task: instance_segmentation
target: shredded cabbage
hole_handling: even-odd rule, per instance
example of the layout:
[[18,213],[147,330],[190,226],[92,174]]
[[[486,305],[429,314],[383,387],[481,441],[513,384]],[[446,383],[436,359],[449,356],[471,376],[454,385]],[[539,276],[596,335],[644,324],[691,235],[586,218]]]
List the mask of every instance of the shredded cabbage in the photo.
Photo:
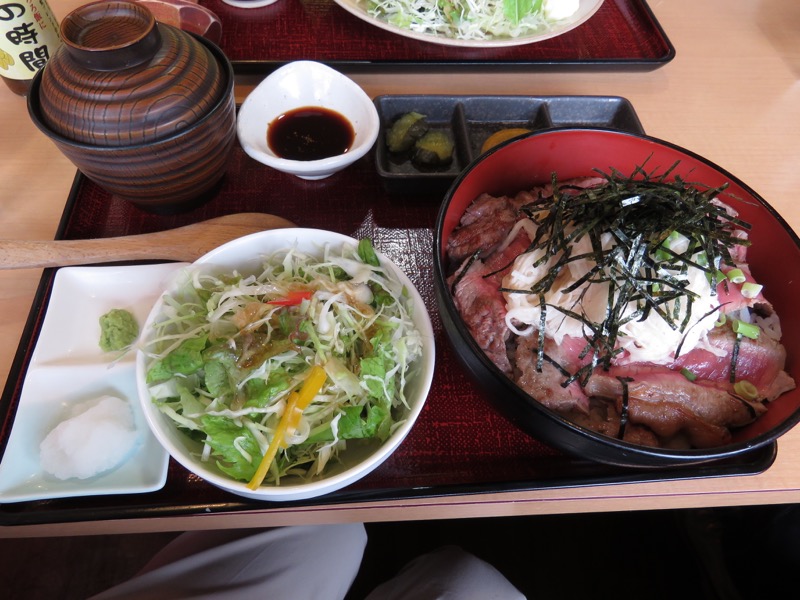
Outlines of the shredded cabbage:
[[147,379],[153,402],[183,431],[202,445],[197,457],[215,461],[220,470],[236,480],[250,481],[267,449],[286,406],[289,394],[300,386],[312,365],[321,365],[328,374],[324,386],[305,411],[297,428],[287,436],[264,481],[276,485],[287,474],[310,478],[321,473],[349,443],[382,443],[401,422],[402,407],[407,407],[404,389],[422,349],[422,337],[413,322],[412,303],[403,284],[381,266],[369,240],[361,240],[358,246],[325,247],[315,256],[293,247],[264,257],[260,274],[216,273],[204,267],[191,267],[183,287],[164,297],[164,306],[147,347]]
[[419,33],[464,40],[485,40],[520,37],[548,30],[553,24],[574,14],[579,9],[579,0],[367,0],[367,12],[372,16],[397,27]]

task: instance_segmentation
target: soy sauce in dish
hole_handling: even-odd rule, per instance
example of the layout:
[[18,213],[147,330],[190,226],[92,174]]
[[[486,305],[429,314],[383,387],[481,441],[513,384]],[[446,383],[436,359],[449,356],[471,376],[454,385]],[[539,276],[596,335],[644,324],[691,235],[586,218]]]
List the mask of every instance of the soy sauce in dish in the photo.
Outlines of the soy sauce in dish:
[[352,124],[343,116],[337,112],[323,107],[308,106],[289,111],[279,116],[270,123],[267,132],[267,144],[280,158],[305,161],[317,160],[345,153],[351,148],[355,135]]

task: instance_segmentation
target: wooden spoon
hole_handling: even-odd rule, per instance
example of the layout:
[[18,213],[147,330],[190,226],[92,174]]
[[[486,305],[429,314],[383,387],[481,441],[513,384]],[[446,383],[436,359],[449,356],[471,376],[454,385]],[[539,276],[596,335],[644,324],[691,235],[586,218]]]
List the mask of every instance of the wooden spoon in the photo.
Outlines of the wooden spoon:
[[37,241],[19,240],[0,240],[0,269],[12,269],[61,266],[136,260],[170,260],[192,262],[209,251],[226,242],[245,235],[265,230],[294,227],[293,223],[276,215],[257,213],[240,213],[220,217],[185,226],[158,232],[118,237],[72,240]]

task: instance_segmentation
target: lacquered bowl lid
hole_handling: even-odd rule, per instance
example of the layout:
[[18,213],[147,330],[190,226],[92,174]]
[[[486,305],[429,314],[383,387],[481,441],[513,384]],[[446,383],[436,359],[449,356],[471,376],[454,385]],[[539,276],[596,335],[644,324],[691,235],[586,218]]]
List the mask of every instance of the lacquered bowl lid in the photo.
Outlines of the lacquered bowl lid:
[[43,69],[39,97],[44,123],[57,134],[72,141],[100,146],[127,146],[155,141],[167,137],[199,120],[215,106],[225,92],[226,83],[223,71],[212,52],[194,36],[171,26],[157,23],[149,9],[134,2],[118,1],[88,3],[64,17],[61,27],[64,43]]

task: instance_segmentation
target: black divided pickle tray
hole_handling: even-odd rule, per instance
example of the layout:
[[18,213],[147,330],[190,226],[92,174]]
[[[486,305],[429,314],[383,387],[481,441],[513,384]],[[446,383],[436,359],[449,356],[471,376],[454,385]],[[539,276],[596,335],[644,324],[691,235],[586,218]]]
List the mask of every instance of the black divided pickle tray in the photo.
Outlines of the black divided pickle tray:
[[[323,181],[306,181],[274,171],[249,158],[238,146],[234,149],[226,175],[216,195],[205,204],[178,215],[154,215],[114,198],[78,173],[56,235],[60,239],[105,237],[162,230],[230,213],[256,211],[278,214],[301,226],[332,230],[356,237],[370,236],[377,247],[399,265],[417,286],[432,317],[436,341],[437,366],[428,400],[412,432],[389,459],[361,481],[321,498],[285,503],[267,503],[244,499],[215,488],[171,461],[165,487],[149,493],[68,498],[0,504],[0,526],[246,511],[293,506],[341,505],[363,501],[419,498],[754,474],[765,471],[775,460],[777,443],[719,462],[662,469],[625,469],[583,460],[562,453],[528,436],[496,412],[461,368],[442,329],[433,290],[432,265],[433,231],[443,192],[400,168],[400,177],[386,169],[380,137],[376,149],[349,168]],[[535,129],[574,125],[607,127],[642,133],[641,123],[629,101],[618,97],[383,96],[375,99],[384,126],[398,114],[411,109],[428,115],[433,123],[454,125],[463,161],[469,161],[492,130],[523,125]],[[0,403],[0,452],[5,450],[29,361],[46,311],[56,269],[45,270]],[[457,175],[456,169],[444,177],[449,181]]]
[[[414,95],[379,96],[375,101],[382,126],[375,152],[376,169],[387,191],[392,194],[414,194],[422,191],[443,194],[461,171],[480,155],[484,143],[493,133],[506,129],[521,129],[532,131],[568,126],[604,126],[632,132],[644,132],[639,120],[628,100],[618,97],[578,96],[461,96],[429,95],[422,97]],[[453,159],[449,165],[427,169],[415,166],[408,156],[389,152],[386,143],[386,132],[399,117],[410,112],[417,112],[424,116],[431,130],[443,130],[450,135],[454,143]]]

